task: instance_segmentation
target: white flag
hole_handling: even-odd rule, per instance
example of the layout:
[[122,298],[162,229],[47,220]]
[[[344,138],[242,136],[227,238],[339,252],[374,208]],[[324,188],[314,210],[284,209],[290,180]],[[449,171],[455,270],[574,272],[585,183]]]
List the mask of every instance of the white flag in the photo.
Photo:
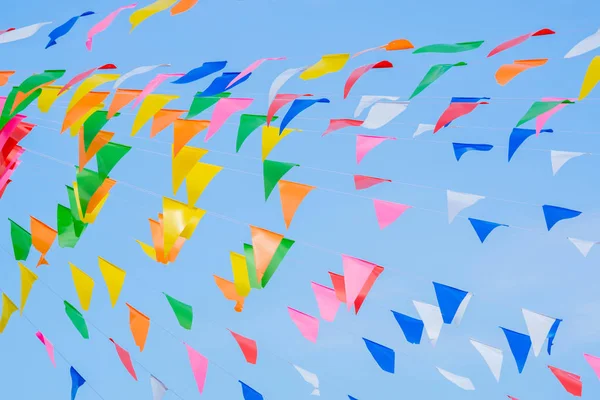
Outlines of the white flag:
[[574,244],[584,257],[587,257],[588,254],[592,248],[597,242],[588,241],[569,237],[568,239]]
[[300,72],[306,69],[308,67],[302,67],[300,68],[296,68],[288,69],[284,71],[274,79],[269,91],[268,104],[269,106],[273,102],[278,92],[285,83],[295,75]]
[[486,345],[477,341],[471,339],[470,342],[480,354],[489,367],[497,382],[499,382],[500,378],[503,361],[503,354],[502,350],[497,348]]
[[553,175],[557,175],[556,174],[564,164],[573,158],[578,157],[586,153],[577,152],[557,151],[551,150],[551,160]]
[[456,192],[448,190],[447,191],[448,218],[449,223],[452,223],[455,217],[463,210],[473,205],[486,197],[472,194]]
[[153,400],[162,400],[165,394],[168,389],[167,388],[162,382],[152,375],[151,375],[150,379],[153,395]]
[[449,372],[438,367],[436,367],[441,374],[447,379],[462,389],[470,391],[475,390],[475,388],[473,384],[469,378],[463,377]]
[[0,44],[12,42],[28,38],[36,34],[43,26],[53,23],[51,22],[43,22],[16,29],[11,31],[6,32],[0,35]]
[[578,43],[566,54],[564,58],[570,58],[578,56],[593,50],[600,47],[600,28],[598,31],[587,37]]
[[407,109],[409,102],[394,102],[390,103],[377,103],[371,107],[368,114],[361,127],[368,129],[377,129],[383,127]]
[[545,341],[556,319],[524,309],[522,311],[532,344],[533,351],[535,356],[539,356]]
[[413,303],[420,317],[424,324],[427,335],[431,342],[433,346],[435,346],[440,334],[443,324],[443,319],[440,308],[436,306],[421,302],[413,301]]
[[433,131],[435,127],[435,125],[431,124],[419,124],[416,131],[413,134],[413,138],[414,138],[424,133],[429,131]]
[[363,95],[354,113],[354,118],[356,118],[366,109],[370,107],[374,104],[382,100],[397,101],[400,97],[388,96],[367,95]]
[[310,394],[316,396],[320,396],[319,385],[319,380],[316,374],[313,373],[303,369],[295,365],[293,365],[295,369],[299,372],[305,381],[313,386],[314,388],[313,392]]

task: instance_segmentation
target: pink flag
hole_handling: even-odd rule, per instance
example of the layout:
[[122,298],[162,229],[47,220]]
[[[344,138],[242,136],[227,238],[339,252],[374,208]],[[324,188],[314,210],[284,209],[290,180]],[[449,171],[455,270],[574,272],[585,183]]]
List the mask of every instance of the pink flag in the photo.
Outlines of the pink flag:
[[331,288],[324,286],[314,282],[310,283],[315,294],[320,313],[320,315],[325,321],[332,322],[334,321],[336,314],[341,303],[338,299],[335,290]]
[[392,181],[388,179],[384,179],[375,177],[371,177],[362,175],[354,175],[354,179],[355,187],[357,190],[361,190],[369,188],[377,184],[385,182],[392,182]]
[[376,215],[379,225],[380,229],[384,229],[392,223],[404,213],[404,212],[409,209],[413,206],[396,203],[374,199],[373,201],[375,209]]
[[241,111],[245,109],[251,105],[253,99],[249,98],[221,98],[217,103],[213,112],[208,131],[204,140],[206,142],[216,133],[233,113]]
[[132,364],[132,361],[130,355],[126,350],[121,347],[111,338],[109,340],[114,344],[119,358],[121,361],[123,365],[132,377],[137,381],[137,378],[135,370]]
[[511,400],[520,400],[516,398],[509,395],[507,397]]
[[372,69],[391,68],[394,66],[388,61],[380,61],[380,62],[359,67],[352,72],[346,82],[344,88],[344,99],[346,99],[349,93],[353,86],[359,78]]
[[257,345],[255,341],[229,330],[232,335],[238,344],[247,362],[251,364],[256,364],[257,360]]
[[134,8],[137,6],[137,2],[129,5],[120,7],[111,13],[102,20],[95,25],[88,31],[86,45],[87,49],[90,51],[92,50],[92,38],[99,33],[107,29],[121,11],[128,9]]
[[289,314],[292,320],[297,327],[305,338],[314,343],[316,343],[318,334],[319,326],[319,320],[307,314],[301,312],[295,309],[288,307]]
[[236,76],[229,84],[226,89],[227,89],[232,86],[238,81],[244,77],[251,73],[255,70],[263,63],[266,61],[281,60],[287,59],[284,57],[278,57],[276,58],[265,58],[257,60],[251,64]]
[[59,95],[66,91],[70,88],[88,77],[97,70],[101,70],[116,69],[117,67],[113,64],[106,64],[99,67],[96,67],[89,70],[83,72],[77,75],[64,85],[59,92]]
[[363,135],[357,135],[356,146],[356,160],[358,165],[361,162],[364,156],[370,151],[381,143],[386,140],[396,140],[396,138],[392,137],[375,136]]
[[36,333],[36,337],[43,343],[45,347],[49,357],[55,368],[57,366],[56,365],[54,353],[54,348],[51,342],[39,331]]
[[330,119],[330,122],[328,127],[324,133],[321,135],[324,136],[334,131],[344,128],[352,126],[361,126],[364,121],[360,120],[350,119]]
[[[536,118],[536,136],[538,136],[545,124],[549,119],[553,115],[568,105],[569,104],[559,104],[559,105],[544,113],[540,115]],[[575,101],[578,99],[574,98],[559,98],[549,97],[547,98],[542,98],[542,101],[562,101],[566,100]]]
[[505,42],[501,44],[495,48],[489,53],[487,57],[490,57],[501,52],[518,45],[522,43],[531,37],[537,36],[550,35],[555,34],[555,32],[547,28],[545,28],[534,32],[522,35],[518,37]]
[[367,261],[345,255],[342,255],[344,274],[346,301],[349,311],[359,295],[363,287],[369,278],[376,265]]
[[552,366],[548,366],[548,367],[568,393],[572,394],[572,395],[577,397],[581,397],[582,393],[582,384],[580,376],[574,374],[557,368]]
[[456,119],[460,117],[470,113],[478,106],[482,104],[490,104],[487,102],[454,102],[456,103],[451,103],[438,120],[434,129],[434,133],[435,133]]
[[180,77],[186,75],[182,73],[170,73],[168,74],[157,74],[146,86],[142,91],[136,98],[132,106],[132,109],[136,107],[147,95],[151,93],[163,82],[167,79],[171,77]]
[[600,379],[600,358],[588,354],[584,354],[584,357],[589,364],[592,368],[599,379]]
[[0,131],[0,149],[2,148],[10,136],[16,128],[26,116],[19,114],[17,114],[9,120],[6,124]]
[[282,108],[287,104],[296,99],[305,96],[309,97],[313,94],[277,94],[272,102],[269,106],[267,114],[267,126],[270,126],[273,116]]
[[206,378],[208,366],[208,359],[199,353],[187,344],[185,344],[188,354],[189,359],[194,377],[200,394],[202,394]]

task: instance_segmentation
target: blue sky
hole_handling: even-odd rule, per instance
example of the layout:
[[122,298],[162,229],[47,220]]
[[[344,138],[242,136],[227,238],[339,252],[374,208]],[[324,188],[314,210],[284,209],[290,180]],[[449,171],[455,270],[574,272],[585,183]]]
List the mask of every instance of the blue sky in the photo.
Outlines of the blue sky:
[[[508,165],[506,150],[509,132],[534,100],[545,96],[576,97],[592,53],[569,60],[561,58],[576,42],[596,31],[600,5],[590,1],[506,1],[502,3],[430,1],[426,2],[307,0],[201,1],[192,11],[174,18],[165,12],[150,18],[129,35],[128,10],[94,40],[93,53],[85,50],[85,33],[96,21],[126,2],[66,0],[56,3],[34,0],[2,10],[2,29],[53,20],[57,25],[89,9],[100,15],[84,18],[56,46],[44,51],[51,25],[31,39],[0,46],[1,69],[18,70],[14,83],[45,69],[68,69],[64,82],[79,72],[109,62],[117,65],[121,74],[140,65],[172,63],[168,72],[185,72],[207,61],[228,60],[227,71],[239,71],[258,58],[286,56],[288,60],[266,63],[233,93],[256,99],[248,112],[265,114],[270,83],[284,69],[312,64],[323,54],[358,51],[404,37],[419,47],[428,44],[486,40],[480,50],[459,54],[372,53],[350,61],[344,71],[312,81],[291,80],[282,92],[310,93],[331,99],[332,104],[317,104],[292,123],[304,132],[291,134],[272,151],[270,159],[299,163],[286,179],[355,194],[351,176],[322,172],[328,170],[377,176],[425,187],[392,183],[373,188],[359,195],[415,205],[393,225],[380,232],[370,200],[316,189],[301,206],[286,236],[298,241],[265,291],[251,293],[243,313],[238,315],[215,287],[212,273],[231,278],[229,251],[239,251],[250,238],[247,222],[279,232],[285,232],[277,191],[265,204],[261,174],[259,134],[250,137],[238,156],[210,152],[205,161],[225,166],[197,203],[199,207],[244,223],[235,223],[208,214],[174,264],[165,267],[146,258],[133,239],[150,240],[148,220],[161,211],[161,198],[117,184],[96,223],[90,226],[74,250],[54,247],[31,294],[25,313],[104,399],[151,398],[148,370],[185,399],[199,398],[182,341],[186,341],[211,360],[203,399],[242,399],[239,378],[270,399],[300,400],[309,397],[311,389],[288,363],[293,363],[319,375],[323,399],[345,399],[348,393],[361,400],[402,398],[503,399],[508,393],[522,400],[570,398],[545,366],[549,364],[582,375],[584,398],[598,398],[600,386],[581,353],[600,354],[600,304],[597,298],[598,250],[583,258],[566,236],[599,241],[598,220],[600,192],[594,182],[598,155],[577,158],[552,177],[549,152],[538,149],[600,153],[600,140],[594,122],[599,96],[593,92],[586,101],[567,107],[548,122],[556,133],[530,139]],[[35,335],[36,329],[16,315],[0,339],[2,394],[11,399],[64,399],[70,394],[69,366],[59,357],[54,370]],[[317,345],[303,339],[287,315],[287,305],[318,316],[310,281],[329,285],[328,271],[342,272],[340,252],[369,260],[386,267],[357,317],[341,310],[334,324],[322,323]],[[0,204],[0,219],[11,218],[27,227],[30,214],[55,226],[56,204],[68,202],[64,186],[75,180],[73,168],[27,152]],[[150,141],[148,126],[134,138],[129,138],[133,115],[123,115],[105,127],[117,133],[114,140],[134,147],[113,172],[112,177],[162,195],[172,196],[169,157],[172,134],[169,129]],[[415,316],[412,299],[435,303],[432,279],[476,294],[460,327],[444,326],[437,346],[407,344],[389,309]],[[453,70],[421,94],[395,122],[375,132],[353,128],[321,139],[329,118],[350,118],[361,95],[395,95],[406,99],[432,64],[466,61],[470,66]],[[530,357],[523,374],[519,376],[499,325],[526,333],[521,307],[563,319],[551,356]],[[384,143],[356,166],[353,134],[360,133],[410,138],[418,123],[435,123],[452,96],[489,96],[492,100],[455,124],[471,128],[444,129],[436,135]],[[23,142],[24,147],[72,164],[77,160],[77,140],[57,133],[68,100],[60,99],[48,114],[39,114],[34,104],[26,114],[39,126]],[[481,245],[466,218],[447,225],[445,188],[489,196],[463,214],[528,229],[498,229]],[[65,315],[62,299],[78,304],[68,265],[69,260],[96,279],[96,288],[87,318],[91,339],[84,342]],[[19,272],[11,253],[8,221],[0,233],[0,286],[16,302],[19,298]],[[113,310],[96,262],[99,255],[127,270],[128,276],[119,302]],[[548,65],[526,72],[502,88],[494,82],[494,71],[502,64],[519,59],[550,57]],[[145,352],[139,354],[129,333],[127,301],[153,319]],[[382,373],[364,347],[362,336],[396,349],[396,375]],[[503,377],[498,385],[468,338],[505,350]],[[546,232],[540,205],[551,204],[584,211],[583,215]],[[342,101],[343,85],[352,68],[385,59],[394,63],[394,69],[373,71],[357,83],[348,99]],[[536,38],[487,60],[486,53],[502,41],[548,26],[558,35]],[[194,327],[188,332],[180,328],[161,291],[194,306]],[[163,84],[158,91],[182,96],[169,107],[188,108],[192,94],[210,84],[210,78],[186,86]],[[259,342],[259,364],[247,365],[226,327]],[[228,123],[206,146],[209,150],[234,153],[237,125]],[[457,164],[451,146],[451,141],[495,144],[490,153],[469,153]],[[130,351],[140,380],[136,383],[129,377],[105,334]],[[466,393],[440,377],[434,366],[471,378],[477,390]],[[141,89],[153,75],[132,78],[124,87]],[[79,400],[99,398],[85,385],[77,396]],[[34,268],[37,253],[32,252],[27,265]],[[201,134],[191,144],[204,147]],[[491,198],[509,199],[527,204],[503,202]],[[185,200],[184,189],[176,197]]]

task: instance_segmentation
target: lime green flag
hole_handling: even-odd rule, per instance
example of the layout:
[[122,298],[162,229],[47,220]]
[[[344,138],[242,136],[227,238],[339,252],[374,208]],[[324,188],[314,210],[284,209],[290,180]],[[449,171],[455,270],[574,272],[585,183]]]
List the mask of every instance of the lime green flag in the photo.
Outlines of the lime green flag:
[[57,214],[57,221],[58,243],[61,248],[74,248],[78,241],[80,236],[76,234],[75,224],[70,209],[58,203]]
[[96,155],[99,176],[107,177],[112,170],[116,165],[131,149],[131,147],[116,143],[110,142],[100,149]]
[[268,160],[263,161],[263,173],[264,179],[265,197],[265,201],[266,201],[277,184],[282,177],[290,170],[294,167],[299,166],[298,164],[281,162]]
[[15,260],[19,260],[24,261],[26,260],[30,251],[32,244],[32,238],[30,233],[9,218],[10,223],[11,227],[11,237],[15,259]]
[[419,94],[453,67],[464,66],[468,64],[464,62],[460,62],[455,64],[438,64],[431,67],[425,76],[421,81],[410,97],[409,100],[418,95]]
[[178,321],[181,327],[188,330],[192,329],[193,317],[193,311],[192,306],[188,305],[177,300],[171,297],[163,292],[175,314]]
[[[107,117],[109,111],[103,110],[98,110],[93,113],[83,124],[84,140],[84,148],[86,152],[89,148],[89,147],[98,134],[107,123],[109,119]],[[116,117],[121,114],[117,113],[113,116]]]
[[265,287],[283,260],[285,256],[295,242],[294,240],[283,238],[278,247],[264,273],[261,284],[263,288]]
[[456,53],[474,50],[480,47],[485,41],[474,41],[472,42],[464,42],[452,44],[435,44],[422,47],[415,50],[412,54],[427,53]]
[[516,126],[518,127],[542,114],[543,114],[562,104],[573,104],[575,103],[569,100],[562,101],[535,101],[527,112],[521,119]]
[[[92,197],[101,186],[105,180],[107,176],[94,171],[84,168],[81,172],[76,165],[77,173],[76,179],[78,188],[79,200],[81,207],[82,215],[86,215],[88,204]],[[78,213],[77,207],[73,210]]]
[[212,106],[217,103],[220,98],[227,98],[232,94],[228,92],[219,93],[213,96],[207,97],[196,97],[203,92],[198,92],[194,98],[187,114],[186,119],[192,118],[201,113]]
[[[257,128],[266,123],[267,116],[265,115],[241,114],[240,121],[237,135],[236,146],[236,153],[238,152],[245,141]],[[273,116],[272,121],[278,120],[278,116]]]
[[79,332],[84,339],[89,339],[89,334],[88,330],[87,325],[83,316],[78,310],[65,300],[64,303],[65,307],[65,311],[72,323]]

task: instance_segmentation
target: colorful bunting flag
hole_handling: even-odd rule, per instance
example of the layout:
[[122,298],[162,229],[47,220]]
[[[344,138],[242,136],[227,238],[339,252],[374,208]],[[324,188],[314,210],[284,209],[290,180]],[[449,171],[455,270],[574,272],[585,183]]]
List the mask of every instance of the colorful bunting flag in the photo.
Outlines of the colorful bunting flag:
[[468,114],[475,110],[480,105],[489,104],[488,102],[480,100],[489,99],[488,97],[478,98],[473,98],[453,97],[449,106],[440,117],[437,122],[434,129],[434,134],[441,129],[448,126],[452,122],[458,118]]
[[311,395],[316,396],[320,396],[319,384],[319,380],[316,374],[315,374],[295,365],[293,365],[294,367],[300,374],[305,381],[313,386],[313,390],[311,394]]
[[501,44],[496,47],[489,53],[487,57],[490,57],[501,52],[511,48],[518,45],[522,43],[531,37],[550,35],[555,34],[555,32],[547,28],[545,28],[534,32],[525,34],[518,37],[505,42]]
[[518,75],[527,70],[545,65],[548,61],[547,57],[542,59],[516,60],[511,64],[505,64],[500,67],[496,72],[495,77],[497,83],[502,86],[506,85],[508,83]]
[[92,43],[93,37],[107,29],[121,12],[127,9],[131,9],[136,7],[137,3],[119,7],[114,11],[109,14],[103,19],[92,27],[87,34],[86,47],[90,52],[92,49]]
[[424,323],[420,320],[398,312],[391,310],[391,311],[400,327],[407,341],[412,344],[420,344],[423,332],[424,327]]
[[229,331],[235,339],[247,362],[251,364],[256,364],[257,360],[257,346],[255,341],[229,330]]
[[77,16],[71,17],[68,21],[51,31],[49,35],[50,40],[44,49],[46,49],[57,44],[56,40],[61,37],[67,34],[73,27],[80,17],[83,17],[95,14],[93,11],[88,11]]
[[548,337],[552,328],[553,328],[556,319],[537,313],[530,311],[526,309],[522,309],[522,311],[526,324],[529,335],[531,339],[534,356],[538,357],[543,347],[544,343]]
[[264,181],[265,197],[265,201],[267,201],[274,188],[283,177],[285,175],[294,167],[298,167],[300,165],[298,164],[269,160],[263,160],[263,173]]
[[595,56],[592,60],[589,65],[584,78],[581,88],[579,96],[579,100],[584,100],[600,81],[600,56]]
[[37,333],[36,331],[36,336],[45,347],[51,362],[55,368],[56,366],[54,351],[54,347],[52,343],[39,331]]
[[65,311],[75,328],[76,328],[84,339],[89,339],[89,335],[87,325],[84,318],[80,312],[69,303],[65,299],[64,303],[65,307]]
[[367,339],[363,337],[363,339],[368,350],[376,362],[382,370],[389,373],[394,374],[395,370],[395,353],[393,349],[387,347],[380,344]]
[[170,11],[171,16],[178,15],[185,12],[189,10],[193,7],[198,3],[198,0],[179,0],[179,2],[172,7]]
[[438,367],[436,367],[440,374],[460,388],[467,391],[471,391],[476,390],[472,382],[469,378],[457,375],[449,372]]
[[181,327],[188,330],[191,330],[193,321],[193,311],[192,306],[179,301],[175,299],[163,292],[167,299]]
[[69,262],[70,267],[75,287],[81,306],[84,311],[88,311],[91,301],[94,285],[94,280],[88,275],[80,269],[73,264]]
[[452,143],[455,157],[458,162],[464,154],[469,151],[479,151],[486,152],[491,150],[495,146],[487,144],[478,144],[456,143]]
[[354,112],[354,118],[359,117],[363,111],[375,104],[383,100],[391,101],[393,102],[399,100],[399,97],[393,96],[369,95],[363,95],[360,100]]
[[378,129],[386,125],[407,109],[409,102],[403,101],[405,102],[385,102],[387,103],[378,102],[371,107],[361,127],[368,129]]
[[165,107],[167,103],[180,97],[175,95],[153,94],[149,94],[144,99],[137,113],[132,126],[131,136],[135,136],[144,125],[160,110]]
[[[513,128],[509,138],[508,161],[510,162],[513,156],[516,151],[524,142],[528,138],[536,134],[536,130],[528,129],[517,128]],[[549,133],[553,133],[553,129],[544,129],[539,132]]]
[[560,207],[548,205],[543,205],[542,208],[544,215],[548,231],[550,231],[554,225],[558,222],[562,220],[574,218],[580,215],[582,212],[578,211]]
[[334,73],[340,71],[346,64],[350,57],[350,54],[330,54],[322,56],[320,61],[311,66],[306,68],[300,75],[300,79],[306,80],[315,79],[319,78],[327,74]]
[[409,99],[410,100],[419,94],[452,68],[455,67],[465,66],[468,64],[464,62],[461,62],[453,64],[439,64],[432,66],[410,96]]
[[293,218],[298,208],[305,198],[315,187],[313,186],[283,180],[279,180],[278,184],[282,209],[283,216],[286,227],[286,229],[289,229]]
[[175,84],[185,84],[193,82],[203,78],[224,69],[227,64],[227,61],[216,61],[212,62],[205,62],[199,67],[193,69],[188,72],[181,77],[170,83]]
[[435,127],[435,125],[431,124],[419,124],[416,130],[413,134],[413,138],[414,138],[421,135],[422,134],[429,131],[433,131]]
[[313,99],[294,99],[288,111],[284,116],[281,122],[279,130],[281,134],[293,119],[300,113],[313,105],[317,103],[330,103],[330,100],[326,98],[317,98]]
[[111,338],[108,339],[114,344],[119,358],[125,368],[132,377],[137,381],[137,376],[134,368],[132,362],[130,355],[126,350],[121,347]]
[[448,218],[449,223],[452,223],[455,218],[459,213],[465,209],[474,205],[480,200],[484,199],[486,197],[477,195],[452,191],[447,189],[447,196]]
[[324,286],[314,282],[311,282],[311,286],[315,295],[321,318],[329,322],[333,322],[341,302],[339,301],[337,297],[334,289]]
[[519,374],[523,371],[529,352],[531,348],[532,344],[531,338],[527,335],[520,333],[501,327],[505,335],[514,358],[517,365],[518,370]]
[[84,385],[86,381],[71,365],[70,370],[70,374],[72,382],[71,395],[71,400],[75,400],[77,394],[80,387]]
[[231,115],[237,112],[242,111],[250,106],[253,101],[251,98],[223,98],[219,99],[213,112],[207,134],[204,140],[206,142],[218,131]]
[[198,389],[199,393],[202,394],[204,388],[208,367],[208,359],[199,353],[187,344],[185,344],[188,354],[188,356],[192,370]]
[[263,162],[275,147],[282,139],[286,137],[291,133],[298,130],[294,129],[286,129],[280,132],[279,128],[271,126],[265,126],[262,129],[261,156]]
[[384,182],[392,182],[391,180],[387,179],[380,178],[361,175],[354,175],[354,182],[356,190],[363,190]]
[[468,218],[468,219],[476,233],[482,244],[488,236],[495,228],[503,226],[504,227],[508,227],[508,225],[478,219],[472,218]]
[[396,203],[381,200],[373,199],[373,202],[377,219],[380,229],[384,229],[391,224],[403,214],[408,208],[409,210],[413,206]]
[[600,358],[598,357],[587,354],[584,354],[584,357],[588,363],[594,371],[597,377],[600,379]]
[[7,293],[2,293],[2,311],[0,317],[0,334],[3,333],[13,313],[19,309],[6,294]]
[[10,226],[11,237],[15,259],[16,260],[26,261],[32,244],[32,237],[30,233],[9,218]]
[[153,396],[153,400],[162,400],[168,389],[160,380],[152,375],[150,376],[150,380]]
[[433,347],[435,346],[439,337],[444,322],[440,308],[436,306],[412,300],[415,307],[420,318],[423,322],[425,330],[430,341]]
[[203,97],[203,92],[197,92],[189,108],[189,112],[185,119],[189,119],[194,117],[216,104],[220,99],[229,97],[232,93],[224,92],[215,94],[210,97]]
[[159,133],[170,125],[174,123],[186,110],[185,110],[160,109],[154,116],[151,127],[150,137],[153,138]]
[[352,127],[361,126],[365,122],[361,120],[349,119],[330,119],[329,125],[325,131],[321,136],[325,136],[332,132],[348,127]]
[[18,263],[20,269],[21,281],[21,292],[20,313],[21,317],[23,315],[23,311],[30,292],[33,285],[38,278],[38,276],[24,265],[20,261]]
[[139,348],[141,353],[144,349],[147,338],[150,326],[150,319],[145,315],[129,304],[125,303],[129,310],[129,317],[130,329],[135,343]]
[[111,263],[100,257],[98,257],[99,267],[108,289],[109,294],[112,306],[114,308],[117,302],[123,285],[125,280],[126,272],[115,265]]
[[356,82],[366,73],[372,69],[377,69],[392,68],[393,64],[388,61],[381,61],[379,62],[362,66],[356,69],[351,73],[346,82],[344,88],[344,99],[346,99],[349,93]]
[[309,315],[288,306],[288,310],[290,317],[299,330],[302,335],[308,340],[314,343],[316,343],[318,335],[319,325],[319,320]]
[[500,379],[503,360],[503,354],[502,350],[494,347],[489,346],[475,340],[471,339],[470,342],[480,354],[488,366],[490,370],[498,383]]
[[275,99],[278,92],[285,83],[294,76],[300,72],[304,71],[307,67],[296,68],[288,69],[284,71],[276,77],[271,85],[269,92],[268,98],[268,102],[269,106],[272,104]]
[[474,50],[480,47],[485,41],[474,41],[472,42],[464,42],[452,44],[435,44],[422,47],[417,49],[413,51],[413,54],[428,53],[456,53]]
[[44,26],[53,23],[51,22],[42,22],[20,28],[14,29],[10,29],[4,32],[0,36],[0,44],[8,43],[16,41],[25,39],[33,36]]
[[[240,118],[236,142],[236,154],[240,150],[243,144],[248,137],[259,127],[267,122],[267,115],[242,114]],[[279,117],[273,116],[272,120],[275,120]],[[264,136],[264,129],[263,134]]]
[[559,151],[551,150],[551,160],[553,175],[555,175],[565,163],[572,159],[586,154],[581,152],[575,152]]
[[548,366],[548,367],[568,393],[572,394],[573,396],[580,397],[582,396],[582,386],[581,377],[572,373],[562,370],[552,366]]
[[435,282],[433,282],[434,289],[440,310],[445,324],[450,324],[454,323],[459,324],[472,297],[472,294],[463,290]]
[[263,396],[258,392],[240,380],[239,382],[241,384],[242,390],[242,394],[244,398],[244,400],[263,400]]
[[357,135],[356,146],[356,161],[359,165],[365,155],[377,146],[383,142],[387,140],[396,140],[396,138],[392,137],[375,136],[365,135]]
[[572,238],[568,237],[569,241],[574,244],[584,257],[588,257],[587,256],[592,248],[595,244],[598,244],[598,242],[589,241],[580,239]]
[[414,48],[413,44],[409,40],[405,39],[397,39],[392,41],[385,45],[367,49],[359,52],[353,55],[352,58],[354,58],[365,53],[378,50],[394,51],[411,49]]
[[577,43],[563,58],[572,58],[586,53],[600,47],[600,28],[599,30]]
[[175,4],[179,0],[157,0],[152,3],[132,13],[129,18],[129,22],[131,23],[131,32],[141,23],[148,18],[162,11],[164,11]]

